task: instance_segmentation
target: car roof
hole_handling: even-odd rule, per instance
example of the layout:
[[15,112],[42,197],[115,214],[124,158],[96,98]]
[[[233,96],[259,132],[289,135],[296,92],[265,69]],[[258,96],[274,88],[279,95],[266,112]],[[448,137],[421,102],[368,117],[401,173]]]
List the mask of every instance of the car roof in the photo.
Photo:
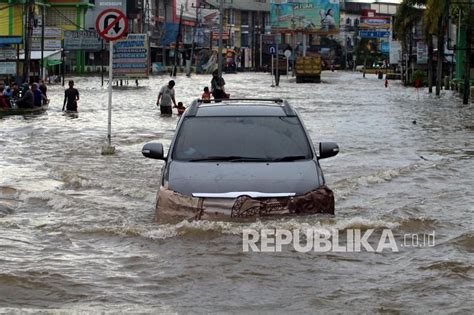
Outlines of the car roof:
[[245,99],[225,99],[220,102],[211,101],[211,103],[203,103],[202,100],[198,99],[193,102],[188,110],[186,111],[185,116],[190,117],[226,116],[296,116],[294,109],[288,103],[286,100],[278,99],[254,99],[247,98]]

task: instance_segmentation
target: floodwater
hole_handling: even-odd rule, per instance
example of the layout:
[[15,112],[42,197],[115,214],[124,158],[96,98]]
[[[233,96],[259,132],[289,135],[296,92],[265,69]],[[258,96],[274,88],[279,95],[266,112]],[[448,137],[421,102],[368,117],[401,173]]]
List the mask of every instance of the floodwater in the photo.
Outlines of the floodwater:
[[[469,313],[473,310],[474,204],[474,114],[472,105],[466,106],[452,91],[443,91],[440,98],[390,81],[388,88],[372,74],[363,79],[360,73],[324,72],[322,84],[296,84],[292,78],[282,77],[279,87],[271,87],[271,75],[264,73],[242,73],[225,75],[227,91],[234,97],[283,97],[289,100],[301,114],[314,142],[333,141],[340,145],[340,155],[321,162],[328,185],[335,191],[336,215],[272,220],[252,223],[184,222],[174,225],[159,225],[153,222],[155,196],[159,186],[159,174],[163,162],[142,157],[141,148],[146,142],[161,141],[168,149],[178,118],[160,117],[156,103],[158,89],[169,80],[168,76],[155,77],[113,92],[112,142],[117,152],[112,156],[101,156],[101,147],[106,143],[108,94],[99,77],[74,78],[81,97],[78,118],[63,116],[62,110],[63,86],[49,86],[50,108],[47,113],[33,117],[14,116],[0,119],[0,313],[17,312],[136,312],[140,313],[277,312],[319,313],[342,312],[418,313],[439,312]],[[288,245],[280,252],[242,252],[242,229],[303,229],[308,227],[334,229],[347,233],[353,229],[375,230],[370,238],[371,245],[388,229],[393,233],[398,249],[379,252],[298,252]],[[187,77],[180,75],[175,79],[177,100],[189,105],[211,81],[208,75]],[[413,236],[434,235],[435,244],[416,242]]]

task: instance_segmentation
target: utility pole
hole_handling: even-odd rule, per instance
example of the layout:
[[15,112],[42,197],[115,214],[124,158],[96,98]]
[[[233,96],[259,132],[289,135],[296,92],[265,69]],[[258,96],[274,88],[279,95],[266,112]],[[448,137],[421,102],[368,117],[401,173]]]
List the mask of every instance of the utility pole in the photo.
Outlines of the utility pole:
[[200,21],[198,21],[199,17],[199,15],[200,5],[197,5],[196,8],[195,23],[193,31],[192,44],[191,51],[189,59],[189,63],[187,60],[186,69],[186,76],[190,77],[191,75],[192,62],[194,57],[194,52],[196,39],[196,35],[198,26],[200,23]]
[[180,12],[180,17],[179,21],[178,32],[176,38],[174,56],[174,64],[173,69],[171,74],[172,76],[176,76],[177,70],[178,57],[179,47],[179,43],[181,42],[182,38],[181,29],[182,25],[183,5],[181,5]]
[[29,83],[30,64],[31,56],[31,43],[33,24],[32,26],[32,21],[34,17],[34,13],[33,11],[35,0],[28,0],[28,2],[25,2],[25,9],[26,14],[25,19],[25,26],[24,41],[25,45],[24,50],[24,58],[23,81]]
[[220,19],[219,24],[219,37],[218,58],[218,76],[222,78],[222,73],[223,59],[222,55],[223,47],[223,30],[224,4],[224,0],[219,0],[219,14]]
[[[468,104],[469,100],[470,92],[470,56],[471,52],[472,36],[472,29],[469,22],[468,24],[467,22],[466,29],[466,48],[464,71],[464,79],[463,100],[463,104]],[[469,12],[470,14],[470,9]]]
[[40,76],[42,80],[45,80],[44,65],[44,47],[45,27],[45,5],[43,2],[42,6],[42,10],[41,29],[41,63]]

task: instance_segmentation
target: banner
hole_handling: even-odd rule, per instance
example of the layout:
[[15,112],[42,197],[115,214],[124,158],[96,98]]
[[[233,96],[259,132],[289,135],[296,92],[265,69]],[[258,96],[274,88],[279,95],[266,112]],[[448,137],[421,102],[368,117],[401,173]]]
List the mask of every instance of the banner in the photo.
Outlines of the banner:
[[416,48],[417,52],[417,64],[427,64],[428,58],[428,47],[426,43],[422,41],[418,41],[417,44]]
[[310,33],[337,33],[339,28],[340,13],[339,0],[271,0],[270,23],[272,28],[272,32],[295,31]]
[[398,64],[401,58],[401,43],[398,41],[392,41],[394,40],[390,41],[389,56],[390,64]]
[[7,74],[12,75],[16,74],[16,63],[14,62],[1,62],[0,65],[0,74]]
[[0,60],[16,59],[17,57],[17,53],[15,49],[11,48],[0,48]]
[[367,28],[365,29],[371,28],[369,29],[378,28],[386,28],[386,29],[390,28],[391,23],[390,21],[390,17],[366,17],[362,16],[360,19],[359,28]]
[[149,71],[148,56],[148,40],[146,34],[129,34],[126,39],[118,40],[114,42],[113,57],[113,79],[139,79],[148,78]]
[[[62,44],[60,39],[44,39],[44,50],[61,50],[62,48]],[[41,50],[41,38],[40,38],[34,37],[36,38],[32,38],[31,45],[31,49],[34,50]]]

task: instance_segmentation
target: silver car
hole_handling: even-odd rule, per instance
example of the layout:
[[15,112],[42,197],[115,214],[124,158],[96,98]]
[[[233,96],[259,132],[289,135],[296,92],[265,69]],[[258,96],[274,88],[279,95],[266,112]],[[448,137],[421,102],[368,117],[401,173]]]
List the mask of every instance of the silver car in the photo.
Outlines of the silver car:
[[179,120],[176,131],[167,155],[164,154],[163,145],[159,143],[147,143],[142,150],[142,154],[146,157],[165,161],[161,176],[161,186],[158,193],[156,207],[156,218],[158,222],[174,222],[182,220],[243,220],[268,217],[322,213],[334,214],[334,197],[332,192],[327,186],[318,160],[336,155],[339,151],[337,144],[329,142],[319,143],[319,157],[317,154],[301,119],[295,110],[287,101],[280,99],[231,99],[216,103],[204,103],[196,99]]

